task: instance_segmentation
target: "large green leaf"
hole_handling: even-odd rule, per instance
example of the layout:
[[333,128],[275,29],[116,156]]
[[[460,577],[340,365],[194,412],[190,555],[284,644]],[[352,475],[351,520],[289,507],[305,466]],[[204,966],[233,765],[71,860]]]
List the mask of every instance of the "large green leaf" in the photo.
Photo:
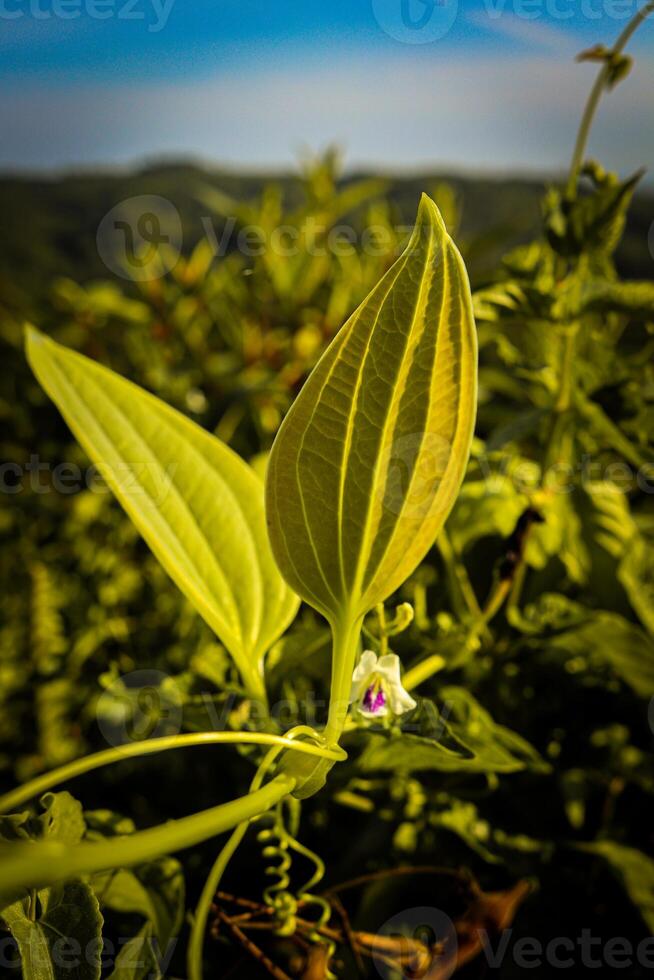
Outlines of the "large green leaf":
[[262,692],[262,655],[290,623],[297,608],[297,600],[284,583],[274,563],[266,533],[261,482],[248,465],[223,443],[153,396],[90,359],[60,346],[30,327],[27,334],[27,356],[38,379],[59,408],[70,427],[170,576],[227,646],[253,694]]
[[476,338],[468,280],[464,265],[432,200],[422,196],[416,226],[407,249],[348,320],[318,364],[285,419],[272,449],[267,476],[267,513],[274,554],[288,583],[331,621],[352,622],[390,594],[410,575],[432,544],[452,506],[466,467],[474,423],[476,394]]

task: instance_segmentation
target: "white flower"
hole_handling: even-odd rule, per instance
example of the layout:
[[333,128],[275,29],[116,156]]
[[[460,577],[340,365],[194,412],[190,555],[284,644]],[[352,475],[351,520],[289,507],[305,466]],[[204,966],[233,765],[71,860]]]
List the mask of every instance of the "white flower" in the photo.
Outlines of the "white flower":
[[396,654],[387,654],[379,658],[370,650],[365,650],[362,655],[353,673],[350,697],[350,703],[357,702],[358,711],[365,717],[371,719],[385,717],[390,712],[394,715],[400,715],[414,708],[417,704],[402,686],[400,674],[400,660]]

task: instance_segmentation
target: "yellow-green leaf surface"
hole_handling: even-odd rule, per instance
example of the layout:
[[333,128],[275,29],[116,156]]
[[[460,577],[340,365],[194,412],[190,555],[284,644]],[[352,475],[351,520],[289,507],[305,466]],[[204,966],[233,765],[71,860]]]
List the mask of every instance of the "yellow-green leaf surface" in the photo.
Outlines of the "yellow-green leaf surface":
[[343,327],[316,367],[286,417],[272,449],[267,476],[267,513],[273,551],[287,580],[298,593],[332,621],[354,621],[396,589],[411,574],[434,541],[453,504],[466,467],[474,425],[476,398],[476,337],[468,279],[464,265],[434,203],[423,194],[414,231],[405,251]]
[[250,467],[227,446],[157,398],[108,369],[28,328],[27,357],[40,383],[59,408],[76,438],[92,459],[164,568],[231,652],[251,693],[262,694],[262,656],[291,622],[299,602],[281,578],[272,556],[265,526],[263,483]]

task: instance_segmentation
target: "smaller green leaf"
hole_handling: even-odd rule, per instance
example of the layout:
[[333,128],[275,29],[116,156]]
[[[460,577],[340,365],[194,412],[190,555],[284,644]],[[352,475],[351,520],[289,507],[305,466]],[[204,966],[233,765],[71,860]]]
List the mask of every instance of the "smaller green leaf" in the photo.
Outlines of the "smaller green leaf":
[[597,184],[591,193],[571,199],[551,188],[545,200],[545,225],[549,242],[553,250],[566,257],[578,256],[583,252],[595,252],[599,255],[608,256],[614,252],[621,238],[625,224],[627,211],[637,184],[644,174],[640,171],[621,183],[614,174],[601,174],[595,171],[590,174]]
[[[87,883],[73,880],[41,891],[4,909],[1,916],[18,944],[24,980],[99,980],[101,972],[102,926],[103,922],[97,899]],[[30,913],[30,902],[35,902],[40,913],[34,919]]]
[[514,481],[510,477],[503,475],[493,475],[492,482],[488,479],[465,481],[447,525],[447,530],[455,550],[458,554],[463,554],[470,545],[480,538],[491,535],[507,538],[513,530],[520,516],[528,506],[528,499],[526,495],[517,491]]
[[600,440],[602,445],[613,449],[636,467],[648,465],[648,461],[643,454],[608,416],[599,404],[585,397],[581,392],[577,392],[575,398],[575,407],[586,423]]
[[57,840],[66,843],[78,843],[84,836],[86,827],[81,804],[67,791],[44,793],[39,802],[43,811],[35,815],[29,811],[0,817],[0,838],[7,841],[24,840]]
[[41,796],[40,803],[46,811],[39,819],[42,829],[41,838],[58,840],[70,844],[78,843],[84,836],[86,829],[82,806],[70,793],[64,791],[55,793],[49,792]]
[[591,311],[601,313],[619,313],[642,319],[654,319],[654,283],[646,281],[611,282],[605,279],[596,280],[592,279],[584,283],[581,299],[581,312]]
[[489,863],[499,863],[502,859],[486,846],[490,841],[491,834],[489,824],[480,818],[478,809],[473,803],[456,799],[449,799],[447,807],[430,813],[430,823],[434,826],[445,829],[455,834],[462,840],[476,853]]
[[573,655],[587,658],[589,666],[595,661],[610,668],[642,698],[654,696],[654,644],[647,634],[616,613],[597,611],[587,621],[548,640],[547,644],[550,649],[563,650]]
[[[447,687],[440,692],[444,705],[440,712],[423,699],[417,712],[407,716],[402,735],[371,734],[358,763],[364,772],[401,770],[406,771],[436,770],[445,772],[512,773],[528,768],[545,773],[549,768],[534,748],[518,734],[494,722],[488,712],[463,688]],[[423,734],[412,734],[405,729],[416,726]]]
[[512,626],[526,634],[534,634],[549,633],[569,629],[587,621],[589,617],[589,612],[588,608],[557,593],[543,593],[536,602],[528,604],[522,612],[517,609],[507,610],[507,616]]
[[179,862],[172,858],[163,858],[159,861],[137,867],[133,870],[122,869],[99,876],[93,880],[94,889],[103,906],[118,912],[140,914],[149,922],[160,943],[165,944],[175,935],[181,924],[184,908],[184,881]]
[[603,840],[578,846],[580,850],[603,857],[608,863],[634,904],[639,910],[649,931],[654,933],[654,860],[639,850],[610,840]]
[[626,592],[632,607],[647,630],[654,638],[654,549],[644,538],[637,534],[631,538],[618,568],[618,578]]
[[163,980],[158,956],[153,943],[152,928],[150,923],[146,923],[141,929],[137,935],[122,945],[115,962],[114,969],[106,980]]

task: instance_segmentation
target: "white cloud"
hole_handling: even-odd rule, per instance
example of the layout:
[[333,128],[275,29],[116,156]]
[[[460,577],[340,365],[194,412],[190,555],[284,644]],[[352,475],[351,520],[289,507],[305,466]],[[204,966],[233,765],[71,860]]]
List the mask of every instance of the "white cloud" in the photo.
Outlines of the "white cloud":
[[581,49],[581,42],[576,41],[569,30],[565,30],[541,19],[526,19],[513,13],[504,12],[500,15],[492,13],[486,9],[471,11],[467,15],[466,20],[474,26],[530,47],[556,54],[561,60],[574,54]]
[[[278,68],[214,78],[182,84],[149,85],[145,83],[106,88],[80,85],[43,90],[5,87],[0,95],[0,166],[60,166],[127,161],[147,155],[197,155],[236,165],[285,165],[293,163],[300,146],[320,147],[334,140],[344,145],[349,164],[387,167],[458,166],[479,169],[561,169],[568,160],[581,110],[596,68],[542,55],[520,58],[419,57],[413,50],[402,58],[373,54],[326,66],[279,61]],[[650,127],[654,66],[651,61],[638,63],[632,76],[603,102],[590,150],[607,164],[623,171],[654,163],[654,127]]]

